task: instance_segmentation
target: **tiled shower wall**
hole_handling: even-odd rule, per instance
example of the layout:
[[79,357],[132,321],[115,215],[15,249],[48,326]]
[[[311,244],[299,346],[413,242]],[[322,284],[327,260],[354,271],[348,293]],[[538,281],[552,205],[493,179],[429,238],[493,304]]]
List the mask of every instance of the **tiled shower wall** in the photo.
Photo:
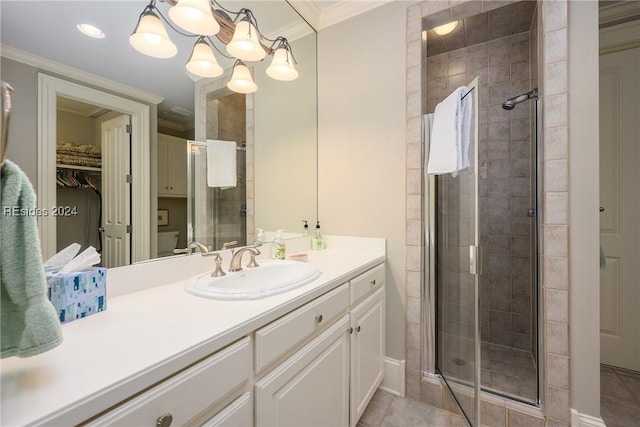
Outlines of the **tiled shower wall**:
[[[544,370],[542,410],[528,409],[506,401],[482,402],[483,424],[501,426],[516,423],[533,426],[568,426],[570,421],[569,360],[569,312],[568,195],[568,157],[567,6],[567,0],[540,1],[541,19],[538,32],[540,83],[543,102],[544,156],[544,174],[543,291],[542,310]],[[407,120],[406,163],[407,179],[421,173],[421,165],[422,143],[420,136],[422,90],[421,85],[422,17],[445,13],[454,18],[464,12],[468,15],[502,6],[510,1],[436,1],[430,0],[409,7],[407,11]],[[422,372],[431,369],[423,364],[423,352],[434,352],[433,348],[426,348],[422,339],[428,335],[430,313],[422,310],[424,301],[429,296],[417,285],[424,273],[423,268],[407,263],[406,279],[407,287],[407,346],[406,391],[408,397],[424,400],[435,405],[448,408],[451,400],[440,382],[423,378]],[[412,231],[420,228],[421,219],[414,216],[415,194],[407,187],[407,259],[418,258],[423,251],[422,244],[413,237]]]
[[479,121],[479,136],[481,245],[484,249],[484,273],[480,280],[482,341],[531,351],[532,347],[531,331],[532,305],[531,254],[531,236],[533,219],[526,216],[527,209],[535,206],[530,187],[531,175],[530,101],[508,112],[500,107],[506,99],[531,90],[530,67],[530,38],[527,32],[456,50],[427,58],[427,111],[432,112],[437,104],[458,87],[478,77],[480,90]]

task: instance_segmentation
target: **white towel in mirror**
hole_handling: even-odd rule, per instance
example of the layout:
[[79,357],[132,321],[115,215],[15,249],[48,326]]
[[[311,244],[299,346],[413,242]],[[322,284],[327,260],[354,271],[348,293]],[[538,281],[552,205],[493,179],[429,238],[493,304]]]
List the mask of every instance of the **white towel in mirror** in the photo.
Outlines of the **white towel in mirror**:
[[235,141],[206,140],[207,148],[207,182],[209,187],[218,187],[224,189],[232,188],[237,186],[236,155],[236,149],[237,145]]

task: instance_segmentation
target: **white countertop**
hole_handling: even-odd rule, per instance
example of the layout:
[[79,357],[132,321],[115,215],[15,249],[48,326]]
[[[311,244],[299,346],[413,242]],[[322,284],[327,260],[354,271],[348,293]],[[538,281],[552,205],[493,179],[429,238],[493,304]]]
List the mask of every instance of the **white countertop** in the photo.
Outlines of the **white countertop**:
[[[314,282],[283,294],[252,301],[219,301],[191,295],[184,290],[184,279],[211,269],[211,258],[194,256],[142,264],[111,270],[107,273],[109,293],[106,311],[62,325],[64,341],[59,347],[37,356],[23,359],[13,357],[0,361],[1,388],[0,425],[5,426],[42,425],[70,426],[81,422],[231,343],[385,260],[385,239],[350,238],[334,237],[327,240],[328,249],[321,251],[307,251],[310,261],[323,273]],[[173,282],[152,286],[151,281],[162,283],[160,277]],[[143,289],[130,293],[123,293],[128,286],[132,289]]]

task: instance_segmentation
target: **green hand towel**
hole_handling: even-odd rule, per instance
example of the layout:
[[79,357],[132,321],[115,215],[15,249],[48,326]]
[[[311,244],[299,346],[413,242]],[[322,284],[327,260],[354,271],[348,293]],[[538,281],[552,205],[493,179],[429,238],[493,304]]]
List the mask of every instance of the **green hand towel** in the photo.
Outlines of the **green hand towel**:
[[36,218],[34,215],[24,214],[16,209],[32,209],[36,207],[36,197],[32,186],[24,172],[8,159],[2,168],[0,179],[0,265],[0,358],[12,356],[27,357],[39,354],[57,346],[62,342],[61,326],[55,309],[48,299]]

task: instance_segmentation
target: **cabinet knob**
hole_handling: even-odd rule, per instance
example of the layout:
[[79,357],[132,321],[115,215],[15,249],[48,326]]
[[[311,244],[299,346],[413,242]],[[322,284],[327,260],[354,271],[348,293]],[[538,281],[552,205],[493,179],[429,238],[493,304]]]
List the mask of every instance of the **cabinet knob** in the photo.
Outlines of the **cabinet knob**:
[[361,326],[357,326],[355,330],[359,333],[361,329]]
[[370,283],[372,287],[376,285],[376,280],[374,279],[370,281]]
[[316,324],[317,322],[318,324],[322,322],[323,318],[322,314],[320,314],[315,317]]
[[169,427],[174,419],[170,413],[166,413],[157,418],[156,425],[156,427]]
[[174,188],[175,187],[171,187],[169,188],[173,190]]
[[349,327],[347,331],[348,331],[349,334],[352,334],[354,329],[352,328],[354,327]]

